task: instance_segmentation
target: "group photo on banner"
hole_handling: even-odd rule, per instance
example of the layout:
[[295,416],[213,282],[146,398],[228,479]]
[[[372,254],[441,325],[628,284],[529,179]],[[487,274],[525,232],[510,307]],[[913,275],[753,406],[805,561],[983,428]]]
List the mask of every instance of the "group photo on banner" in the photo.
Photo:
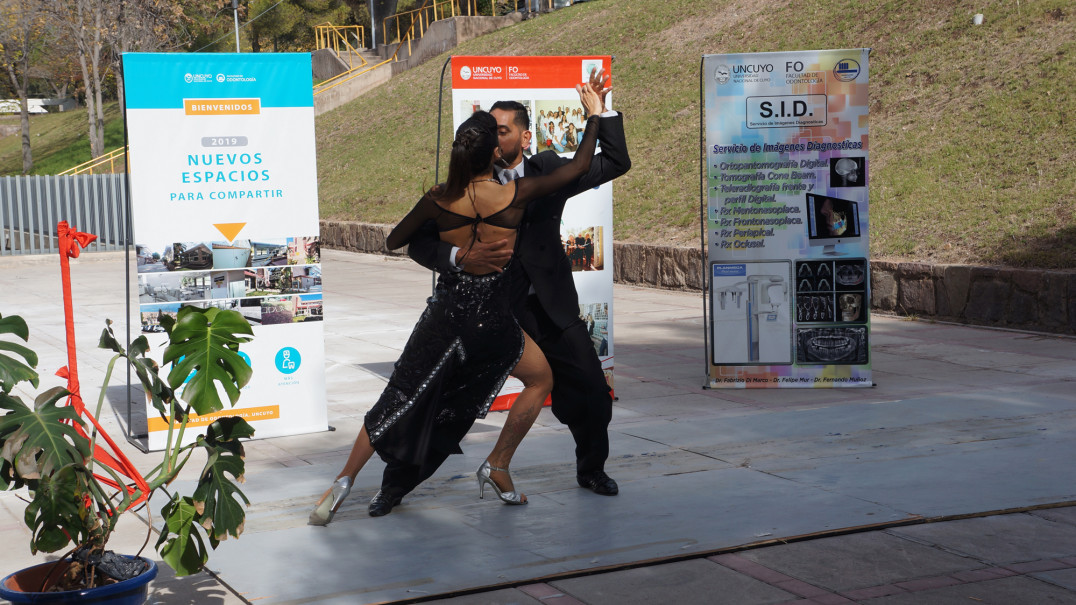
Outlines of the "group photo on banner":
[[704,223],[708,295],[708,383],[709,387],[838,387],[871,386],[869,293],[868,120],[868,49],[705,55],[702,61]]

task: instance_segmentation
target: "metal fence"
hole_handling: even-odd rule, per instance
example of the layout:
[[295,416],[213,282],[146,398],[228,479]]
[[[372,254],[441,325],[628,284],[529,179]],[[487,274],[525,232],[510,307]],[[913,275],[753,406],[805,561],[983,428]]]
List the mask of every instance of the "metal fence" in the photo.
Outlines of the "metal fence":
[[98,239],[85,249],[91,252],[123,249],[127,222],[125,174],[64,175],[0,177],[0,226],[4,230],[0,239],[0,255],[21,255],[58,253],[56,228],[58,221],[65,220],[75,229],[97,235]]

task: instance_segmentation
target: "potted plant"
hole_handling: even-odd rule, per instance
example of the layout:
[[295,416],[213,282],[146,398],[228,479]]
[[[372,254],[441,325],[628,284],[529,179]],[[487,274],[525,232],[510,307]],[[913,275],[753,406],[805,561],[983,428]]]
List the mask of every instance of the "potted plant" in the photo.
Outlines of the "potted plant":
[[[68,550],[61,559],[12,574],[0,582],[0,596],[14,602],[48,603],[46,590],[67,597],[83,592],[97,599],[103,589],[108,602],[124,603],[121,584],[140,581],[141,596],[129,596],[131,604],[144,602],[148,583],[156,573],[154,562],[138,557],[119,557],[104,549],[123,512],[141,505],[152,493],[175,479],[196,450],[204,450],[206,460],[192,495],[172,495],[162,508],[163,526],[156,548],[162,559],[180,576],[198,572],[208,560],[209,549],[229,536],[238,537],[243,529],[247,499],[237,487],[244,474],[242,439],[252,436],[253,428],[239,417],[220,417],[193,441],[184,437],[193,414],[205,415],[224,409],[221,390],[233,406],[251,375],[251,368],[238,353],[239,346],[253,337],[249,322],[237,311],[182,307],[175,318],[162,314],[160,321],[168,337],[162,363],[172,367],[164,379],[156,362],[147,355],[151,345],[141,335],[124,351],[107,320],[98,346],[113,351],[93,417],[99,416],[113,368],[121,358],[129,362],[157,412],[167,421],[169,429],[160,464],[145,477],[131,483],[106,464],[107,452],[96,443],[100,433],[77,413],[74,406],[61,403],[69,393],[64,387],[49,388],[37,395],[31,408],[12,392],[17,384],[28,383],[38,389],[37,354],[20,342],[29,340],[28,326],[20,316],[0,317],[0,460],[0,491],[27,487],[28,499],[24,517],[32,533],[29,547],[33,553]],[[139,577],[116,582],[132,573]]]

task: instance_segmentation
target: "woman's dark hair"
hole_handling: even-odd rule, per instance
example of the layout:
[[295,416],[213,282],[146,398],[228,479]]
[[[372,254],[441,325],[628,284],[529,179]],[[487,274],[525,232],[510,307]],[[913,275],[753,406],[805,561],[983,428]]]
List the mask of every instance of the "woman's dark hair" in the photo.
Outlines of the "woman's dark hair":
[[434,191],[434,198],[444,200],[454,200],[461,196],[474,177],[489,169],[492,155],[497,145],[497,123],[490,113],[483,111],[477,111],[460,125],[453,141],[449,164],[448,175],[444,187]]

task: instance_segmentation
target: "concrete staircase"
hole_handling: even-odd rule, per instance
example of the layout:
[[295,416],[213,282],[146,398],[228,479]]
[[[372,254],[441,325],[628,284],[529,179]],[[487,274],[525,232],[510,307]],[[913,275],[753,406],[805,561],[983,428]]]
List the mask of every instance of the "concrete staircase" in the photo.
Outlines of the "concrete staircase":
[[376,50],[362,49],[357,52],[353,51],[338,52],[331,49],[319,49],[312,54],[312,64],[313,76],[320,81],[325,81],[344,73],[351,69],[361,69],[367,66],[374,65],[384,60]]
[[[395,74],[405,71],[447,51],[466,41],[519,22],[523,16],[517,12],[504,16],[463,16],[440,20],[432,23],[423,36],[410,44],[410,52],[407,44],[382,45],[377,52],[366,50],[359,52],[368,62],[367,71],[324,90],[314,89],[315,116],[340,106],[388,81]],[[320,80],[325,80],[348,70],[347,56],[341,57],[331,50],[323,49],[312,54],[314,76]],[[395,52],[395,60],[371,69],[368,69],[392,57]],[[354,63],[361,64],[355,56]]]

